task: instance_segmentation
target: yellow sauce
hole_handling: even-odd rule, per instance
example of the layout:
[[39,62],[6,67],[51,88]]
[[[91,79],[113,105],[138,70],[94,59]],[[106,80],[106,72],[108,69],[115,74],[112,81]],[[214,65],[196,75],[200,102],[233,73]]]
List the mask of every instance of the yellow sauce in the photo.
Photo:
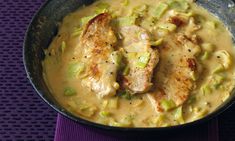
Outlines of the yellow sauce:
[[[203,42],[213,44],[214,50],[210,52],[210,58],[201,60],[200,59],[205,51],[202,51],[197,57],[202,66],[202,71],[199,77],[195,82],[195,88],[191,91],[188,99],[182,106],[182,113],[183,121],[175,118],[176,109],[174,109],[160,113],[155,111],[146,95],[147,94],[140,94],[130,100],[116,96],[113,98],[98,98],[96,94],[81,84],[81,78],[70,78],[67,73],[69,65],[71,62],[81,57],[77,51],[79,40],[79,36],[73,36],[75,29],[79,28],[80,24],[80,19],[83,17],[94,15],[98,3],[107,3],[109,12],[118,17],[128,16],[135,7],[143,5],[148,5],[149,10],[160,3],[167,3],[167,0],[114,0],[100,0],[92,4],[92,5],[81,8],[74,12],[67,15],[63,20],[59,28],[58,34],[53,40],[46,52],[46,57],[43,62],[43,68],[44,78],[51,92],[61,105],[67,110],[78,116],[91,121],[112,126],[143,127],[154,127],[171,126],[190,122],[201,118],[212,112],[227,99],[230,95],[235,83],[234,78],[234,67],[233,63],[234,59],[234,47],[230,33],[226,28],[221,21],[204,9],[192,2],[188,1],[190,7],[186,11],[185,13],[193,12],[193,16],[197,21],[202,28],[194,33],[200,37]],[[220,56],[215,53],[222,50],[228,51],[232,64],[230,64],[229,68],[217,73],[212,73],[220,65],[222,56]],[[212,86],[212,77],[220,75],[223,78],[217,88],[203,89],[207,83],[210,87]],[[185,32],[186,28],[180,28],[164,37],[164,42],[171,42],[171,37],[180,32]],[[154,39],[159,39],[158,31],[152,26],[142,26],[148,31],[152,33]],[[173,9],[168,8],[167,10],[155,24],[156,25],[162,21],[165,21]],[[64,94],[66,86],[74,89],[75,94],[71,96],[67,96]],[[110,99],[114,101],[117,100],[117,106],[110,106]],[[58,50],[62,47],[62,42],[65,42],[65,50],[60,52]],[[154,94],[157,90],[157,89],[150,91]],[[175,55],[179,55],[181,53],[175,53]],[[143,17],[147,19],[149,17]]]

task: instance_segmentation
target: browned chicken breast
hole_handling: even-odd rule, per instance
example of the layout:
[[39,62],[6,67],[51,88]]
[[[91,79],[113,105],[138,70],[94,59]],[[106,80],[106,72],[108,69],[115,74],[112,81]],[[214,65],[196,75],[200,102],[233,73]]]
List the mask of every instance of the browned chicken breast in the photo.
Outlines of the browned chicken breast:
[[127,65],[128,68],[129,66],[129,73],[123,76],[122,82],[121,83],[124,88],[128,89],[134,93],[143,93],[147,91],[151,88],[152,84],[151,79],[152,81],[152,77],[153,71],[159,60],[159,56],[158,51],[151,48],[149,35],[148,34],[145,29],[142,28],[138,26],[132,25],[134,26],[129,26],[121,27],[120,29],[120,33],[123,37],[123,40],[122,45],[125,51],[124,50],[124,55],[126,59]]
[[180,33],[175,35],[170,36],[168,40],[170,40],[173,42],[168,42],[160,48],[161,59],[159,65],[158,69],[156,71],[155,80],[157,89],[154,93],[148,94],[149,99],[156,111],[160,112],[164,110],[161,108],[161,103],[162,99],[171,100],[174,102],[176,106],[183,104],[187,99],[191,91],[195,85],[195,80],[200,72],[200,66],[197,61],[195,57],[201,51],[199,46],[191,41],[186,35]]
[[117,41],[113,31],[110,25],[111,17],[109,14],[105,13],[101,14],[100,14],[88,22],[80,38],[80,48],[82,48],[83,58],[83,62],[87,63],[86,68],[86,77],[82,79],[82,84],[90,88],[90,90],[95,92],[100,97],[108,96],[112,96],[115,95],[119,85],[116,81],[117,70],[117,66],[113,60],[111,56],[111,55],[114,51],[114,47],[113,47],[116,42]]

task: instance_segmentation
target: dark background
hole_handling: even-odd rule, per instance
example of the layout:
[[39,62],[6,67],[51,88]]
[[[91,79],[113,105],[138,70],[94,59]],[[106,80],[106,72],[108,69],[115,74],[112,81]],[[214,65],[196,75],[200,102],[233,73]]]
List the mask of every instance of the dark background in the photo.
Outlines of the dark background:
[[[25,72],[22,60],[22,53],[24,36],[28,25],[32,17],[45,0],[0,0],[0,141],[21,140],[53,140],[55,131],[57,113],[44,103],[37,95],[28,81]],[[235,141],[235,105],[234,105],[218,117],[219,127],[219,136],[221,141]]]

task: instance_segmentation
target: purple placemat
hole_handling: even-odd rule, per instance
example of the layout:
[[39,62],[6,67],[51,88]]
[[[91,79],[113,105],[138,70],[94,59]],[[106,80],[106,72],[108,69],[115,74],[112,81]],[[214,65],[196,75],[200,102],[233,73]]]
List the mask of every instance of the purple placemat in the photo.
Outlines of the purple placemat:
[[3,141],[19,140],[24,141],[33,140],[35,141],[44,140],[48,141],[53,140],[54,136],[56,120],[56,113],[39,98],[33,89],[26,77],[22,59],[23,41],[25,32],[30,21],[32,17],[36,11],[44,1],[42,0],[0,0],[0,140]]
[[126,132],[118,133],[114,133],[88,127],[78,124],[75,122],[59,114],[58,114],[56,130],[55,137],[54,141],[219,141],[218,132],[218,128],[217,119],[212,120],[208,123],[193,127],[194,128],[189,128],[180,132],[174,133],[176,134],[171,133],[164,135],[158,136],[160,135],[154,133],[150,135],[144,135],[140,132],[133,135],[134,134],[129,134]]

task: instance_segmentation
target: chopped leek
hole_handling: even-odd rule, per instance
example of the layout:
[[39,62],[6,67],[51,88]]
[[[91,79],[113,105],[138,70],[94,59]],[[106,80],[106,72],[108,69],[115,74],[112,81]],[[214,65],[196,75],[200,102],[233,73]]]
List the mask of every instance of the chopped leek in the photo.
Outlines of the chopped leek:
[[108,11],[108,8],[111,6],[107,3],[101,2],[102,3],[98,3],[96,6],[95,12],[98,14],[103,13]]
[[160,103],[161,107],[166,111],[168,111],[176,107],[176,105],[174,101],[172,100],[163,99]]
[[154,124],[155,127],[156,125],[159,126],[163,126],[167,118],[165,114],[160,114],[159,116],[155,117],[152,118],[150,122],[153,124]]
[[162,15],[167,11],[168,7],[168,5],[164,3],[159,3],[161,4],[157,5],[157,7],[156,7],[150,11],[152,16],[158,19],[161,18]]
[[230,68],[230,67],[232,64],[232,60],[230,54],[225,50],[221,50],[216,52],[215,53],[215,54],[219,60],[219,61],[224,67],[226,69]]
[[225,77],[220,75],[215,75],[213,78],[212,83],[214,88],[217,89],[218,89],[221,84],[222,84],[225,79]]
[[87,101],[83,101],[79,100],[80,101],[76,101],[77,107],[78,105],[77,111],[78,113],[86,117],[90,117],[94,115],[97,110],[97,107],[91,104],[86,102]]
[[213,44],[209,43],[203,43],[201,46],[204,51],[211,52],[215,49],[215,46]]
[[77,78],[85,69],[85,64],[81,62],[73,62],[69,64],[68,69],[68,76],[71,78]]
[[216,22],[212,21],[208,21],[204,24],[206,24],[206,26],[212,29],[216,29],[217,25]]
[[87,16],[80,19],[80,25],[81,27],[85,25],[92,19],[97,15],[90,15],[92,16]]
[[81,101],[77,99],[72,99],[74,100],[70,100],[68,103],[68,104],[71,108],[71,110],[72,110],[83,116],[88,117],[90,117],[94,115],[97,110],[97,107],[88,103],[85,101]]
[[124,39],[123,35],[119,33],[117,33],[118,40],[119,39],[121,40]]
[[176,108],[174,112],[174,116],[175,120],[179,122],[181,124],[185,123],[184,122],[183,114],[182,110],[182,106],[181,106],[177,108]]
[[94,115],[97,110],[97,108],[93,106],[88,106],[90,107],[87,107],[81,110],[80,108],[80,111],[78,111],[80,114],[86,117],[90,117]]
[[72,96],[76,94],[77,93],[76,90],[70,87],[66,87],[64,90],[64,95],[67,96]]
[[147,65],[150,59],[150,53],[146,52],[147,53],[139,53],[138,56],[138,60],[136,66],[139,68],[145,68]]
[[207,60],[210,56],[210,53],[207,51],[205,51],[201,57],[200,59],[203,61]]
[[111,120],[109,124],[110,126],[119,127],[126,127],[121,123],[117,122],[113,120],[112,121]]
[[163,29],[161,28],[157,28],[156,26],[155,30],[156,28],[157,33],[160,37],[164,37],[169,34],[168,30]]
[[145,12],[147,12],[148,7],[145,3],[144,5],[140,5],[136,7],[133,9],[133,13],[131,14],[138,16],[143,16]]
[[202,93],[205,95],[211,94],[212,92],[212,91],[209,85],[207,84],[206,84],[202,86],[201,89]]
[[130,71],[130,67],[128,66],[126,66],[123,71],[122,73],[124,76],[128,75]]
[[122,56],[121,52],[117,51],[115,51],[111,53],[111,59],[113,63],[115,63],[116,66],[120,66],[122,60]]
[[169,4],[170,9],[175,9],[173,10],[185,12],[189,7],[189,3],[188,5],[187,1],[183,0],[170,0],[168,4]]
[[85,102],[77,102],[78,106],[79,106],[79,110],[84,111],[90,108],[92,106],[89,105]]
[[118,107],[118,97],[114,97],[116,98],[111,98],[108,103],[108,107],[112,109],[117,109]]
[[145,18],[145,19],[141,21],[140,26],[144,28],[149,29],[153,28],[155,24],[155,20],[154,17],[149,17]]
[[136,101],[135,99],[132,103],[133,108],[134,107],[138,107],[143,104],[143,100],[139,99],[137,99]]
[[196,113],[196,117],[194,118],[199,119],[203,117],[209,113],[210,112],[206,109],[205,109],[203,110],[202,110]]
[[125,17],[117,18],[116,22],[118,26],[123,27],[121,26],[126,26],[135,25],[136,19],[136,17],[134,16],[128,16],[130,17]]
[[95,11],[96,14],[100,14],[103,13],[108,12],[108,9],[101,9],[97,8]]
[[175,24],[169,23],[163,23],[165,24],[160,24],[158,27],[162,29],[169,30],[167,31],[174,32],[172,31],[176,30],[177,26]]
[[82,28],[75,28],[72,34],[72,36],[79,36],[82,32]]
[[99,115],[104,118],[104,117],[108,117],[112,114],[110,112],[106,111],[102,111],[98,113],[100,114]]
[[150,42],[151,46],[158,46],[162,44],[163,42],[163,38],[161,38],[156,41],[154,41]]
[[225,69],[223,65],[219,64],[215,69],[213,72],[213,74],[219,73],[224,71]]
[[184,13],[182,12],[177,13],[184,18],[187,19],[193,16],[195,14],[192,12]]
[[97,4],[96,7],[102,9],[106,9],[110,7],[110,5],[109,4],[104,2],[101,2]]
[[135,116],[133,115],[128,115],[121,120],[121,124],[125,126],[131,126],[133,123],[134,118],[135,120]]
[[61,46],[61,52],[64,53],[66,46],[66,45],[65,41],[62,41]]
[[193,81],[196,81],[198,79],[198,75],[195,71],[191,71],[190,74]]
[[115,82],[114,81],[113,86],[116,90],[120,88],[120,87],[119,83]]

